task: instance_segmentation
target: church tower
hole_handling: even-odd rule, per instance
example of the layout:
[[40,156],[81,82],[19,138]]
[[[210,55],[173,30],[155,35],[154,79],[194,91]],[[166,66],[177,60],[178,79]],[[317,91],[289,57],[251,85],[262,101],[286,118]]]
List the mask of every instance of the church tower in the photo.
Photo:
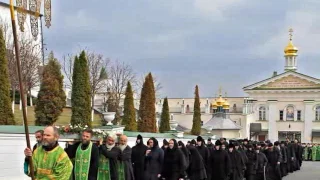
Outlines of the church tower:
[[286,46],[284,50],[285,56],[284,54],[285,60],[285,71],[296,71],[297,69],[297,56],[298,48],[293,45],[292,38],[293,34],[293,30],[291,27],[289,30],[289,42],[287,46]]

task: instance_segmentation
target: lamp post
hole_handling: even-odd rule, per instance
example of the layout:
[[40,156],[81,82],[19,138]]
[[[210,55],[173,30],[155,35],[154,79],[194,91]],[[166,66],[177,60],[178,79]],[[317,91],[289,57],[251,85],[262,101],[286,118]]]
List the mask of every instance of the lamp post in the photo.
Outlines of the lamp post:
[[[19,51],[16,22],[15,19],[15,9],[14,5],[13,0],[10,0],[10,11],[12,26],[13,37],[14,39],[15,54],[17,66],[18,76],[20,91],[20,96],[22,100],[22,106],[24,126],[26,138],[27,148],[31,149],[29,133],[27,117],[26,108],[26,101],[24,93],[24,89],[22,81],[21,68],[20,64]],[[38,33],[38,18],[40,15],[40,8],[41,0],[29,0],[29,12],[27,9],[27,0],[17,0],[17,4],[20,7],[16,7],[17,11],[22,14],[18,21],[20,29],[23,33],[24,29],[24,22],[26,19],[26,14],[28,11],[32,16],[30,17],[32,36],[33,34],[34,39],[37,39]],[[51,0],[44,0],[44,5],[46,26],[50,28],[51,22]],[[30,175],[33,180],[35,179],[34,174],[34,168],[33,164],[32,157],[29,156]],[[37,27],[37,29],[34,28]]]

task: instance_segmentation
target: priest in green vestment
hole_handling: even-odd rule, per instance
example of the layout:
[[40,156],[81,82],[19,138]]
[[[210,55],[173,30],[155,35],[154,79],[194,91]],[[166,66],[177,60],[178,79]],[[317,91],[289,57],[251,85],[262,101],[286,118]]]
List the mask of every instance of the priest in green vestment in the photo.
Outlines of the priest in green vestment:
[[74,163],[73,178],[75,180],[96,180],[97,178],[99,159],[99,150],[97,146],[91,142],[91,140],[93,136],[93,132],[91,129],[87,129],[82,132],[82,138],[81,142],[78,142],[74,144],[69,144],[67,148],[65,150],[67,153],[70,159],[74,159]]
[[315,147],[317,147],[316,156],[316,161],[320,161],[320,148],[319,144]]
[[[58,129],[52,126],[49,126],[44,129],[43,139],[42,142],[42,146],[37,147],[35,151],[33,152],[28,148],[25,149],[24,154],[27,156],[32,156],[34,171],[35,179],[40,180],[69,180],[71,176],[73,166],[67,154],[62,147],[59,146],[58,142],[59,136]],[[26,174],[30,176],[30,169],[29,167]]]
[[114,134],[109,134],[106,140],[106,144],[103,144],[103,139],[100,139],[100,143],[99,150],[100,154],[99,163],[98,176],[98,180],[120,180],[122,179],[119,179],[118,170],[119,165],[118,164],[118,159],[121,152],[121,150],[117,147],[115,145],[116,139],[117,141],[117,136]]
[[315,143],[312,147],[312,161],[316,161],[317,150],[317,146]]

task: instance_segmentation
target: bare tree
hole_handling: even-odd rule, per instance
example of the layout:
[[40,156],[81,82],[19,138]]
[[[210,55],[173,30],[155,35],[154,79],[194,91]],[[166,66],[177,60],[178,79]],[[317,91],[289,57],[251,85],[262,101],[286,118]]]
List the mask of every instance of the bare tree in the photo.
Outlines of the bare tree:
[[[94,53],[96,52],[85,49],[87,59],[88,63],[91,91],[91,101],[92,115],[91,117],[93,122],[93,119],[95,96],[98,92],[103,91],[107,92],[106,91],[108,85],[107,82],[108,75],[107,68],[108,70],[110,60],[108,58],[104,58],[102,54]],[[62,69],[65,76],[65,82],[66,86],[70,88],[72,87],[72,83],[73,67],[74,63],[75,55],[70,54],[63,56]]]
[[[139,98],[141,95],[141,91],[144,83],[145,77],[146,77],[148,73],[145,73],[137,80],[136,85],[135,92]],[[154,86],[155,88],[156,97],[159,97],[160,96],[160,92],[163,87],[162,86],[162,85],[158,79],[157,76],[153,75]]]
[[134,73],[132,67],[127,64],[126,64],[123,62],[115,61],[111,66],[109,72],[109,80],[111,81],[110,85],[110,89],[111,93],[112,94],[115,101],[115,105],[117,110],[119,109],[119,106],[121,98],[123,98],[125,94],[126,86],[129,80],[132,84],[135,84],[136,78]]

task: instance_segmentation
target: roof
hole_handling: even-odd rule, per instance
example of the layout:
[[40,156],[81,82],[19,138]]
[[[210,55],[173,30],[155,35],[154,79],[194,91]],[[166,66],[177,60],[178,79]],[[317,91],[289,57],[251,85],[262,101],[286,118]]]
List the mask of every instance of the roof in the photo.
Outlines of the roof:
[[[320,84],[320,79],[315,78],[301,73],[299,73],[295,71],[287,71],[282,73],[271,77],[255,83],[247,86],[243,87],[244,90],[250,90],[254,89],[258,87],[280,79],[288,76],[291,75],[314,82],[318,84]],[[303,89],[311,89],[309,88],[300,88]],[[270,90],[272,90],[272,88],[267,88]],[[295,89],[297,89],[296,87]]]
[[241,128],[241,126],[237,125],[235,122],[228,118],[226,118],[219,116],[220,117],[214,116],[207,122],[203,125],[203,129],[204,128],[211,126],[212,128],[212,130],[240,130]]

